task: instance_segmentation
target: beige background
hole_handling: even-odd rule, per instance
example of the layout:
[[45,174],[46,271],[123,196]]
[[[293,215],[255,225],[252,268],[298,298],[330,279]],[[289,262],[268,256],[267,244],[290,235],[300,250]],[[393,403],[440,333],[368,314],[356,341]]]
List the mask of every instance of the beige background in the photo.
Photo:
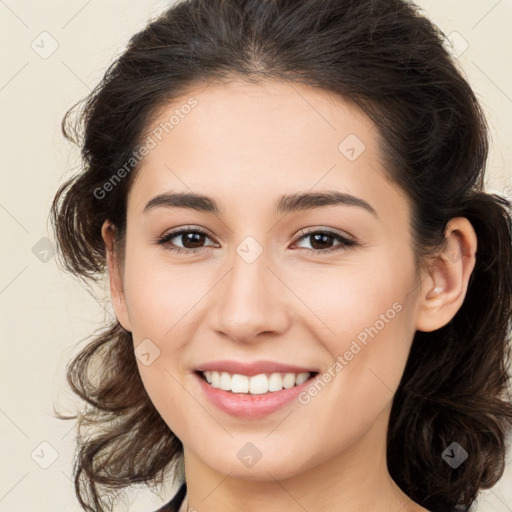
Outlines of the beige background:
[[[164,9],[167,2],[152,0],[68,0],[64,1],[0,0],[0,41],[2,50],[0,71],[1,147],[0,225],[2,230],[0,281],[1,340],[2,344],[0,414],[1,449],[0,464],[0,511],[79,511],[71,480],[74,434],[71,423],[53,419],[53,404],[72,405],[73,399],[65,386],[65,366],[83,339],[99,328],[112,312],[108,303],[97,302],[88,290],[57,268],[54,258],[48,252],[44,263],[45,237],[53,238],[47,220],[52,198],[59,184],[77,168],[77,150],[65,142],[60,132],[60,121],[65,111],[90,91],[133,33],[144,26],[146,19]],[[510,67],[510,53],[512,49],[512,1],[506,0],[421,0],[420,4],[452,40],[460,63],[488,113],[493,139],[489,170],[489,188],[512,197],[512,79]],[[481,512],[512,512],[512,466],[509,462],[506,474],[496,487],[481,494],[476,511]],[[148,512],[157,508],[173,493],[171,488],[160,498],[142,486],[128,494],[127,500],[117,510]],[[50,50],[52,44],[59,44],[53,54],[42,59],[41,52]]]

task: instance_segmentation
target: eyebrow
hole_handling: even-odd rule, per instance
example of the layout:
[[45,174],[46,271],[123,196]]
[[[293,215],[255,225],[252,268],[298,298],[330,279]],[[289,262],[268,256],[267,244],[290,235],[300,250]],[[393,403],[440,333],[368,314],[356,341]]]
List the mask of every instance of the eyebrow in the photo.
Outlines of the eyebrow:
[[[276,204],[275,211],[278,214],[307,210],[325,206],[338,205],[353,206],[362,208],[366,210],[376,217],[378,217],[377,213],[373,207],[367,202],[361,198],[348,194],[335,191],[323,191],[321,192],[300,192],[288,195],[281,196]],[[157,207],[173,207],[193,209],[202,212],[220,214],[220,208],[213,198],[203,195],[191,192],[189,193],[163,193],[152,198],[145,206],[143,212],[145,213]]]

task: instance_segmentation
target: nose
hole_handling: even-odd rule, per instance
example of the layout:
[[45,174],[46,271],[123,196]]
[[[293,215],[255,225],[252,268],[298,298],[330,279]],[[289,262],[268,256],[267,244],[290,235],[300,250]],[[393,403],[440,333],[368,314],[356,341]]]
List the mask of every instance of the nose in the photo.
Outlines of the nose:
[[261,340],[263,334],[275,337],[285,332],[290,322],[289,313],[290,309],[287,305],[286,285],[276,276],[276,272],[270,269],[267,261],[263,254],[254,261],[249,263],[237,254],[235,254],[229,271],[217,286],[218,291],[213,298],[213,327],[216,332],[221,333],[240,343],[247,344],[253,343]]

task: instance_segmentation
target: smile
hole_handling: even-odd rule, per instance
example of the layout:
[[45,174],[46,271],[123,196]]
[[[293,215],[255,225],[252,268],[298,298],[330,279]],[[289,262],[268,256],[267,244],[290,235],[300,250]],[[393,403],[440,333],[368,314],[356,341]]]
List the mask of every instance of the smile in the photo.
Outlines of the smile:
[[212,387],[234,393],[253,394],[263,394],[281,391],[283,389],[289,389],[302,384],[312,376],[312,372],[292,373],[282,373],[278,372],[270,373],[262,373],[254,376],[250,376],[239,374],[231,374],[227,372],[209,371],[200,372],[202,376]]
[[251,376],[214,371],[195,371],[194,375],[201,389],[208,401],[221,411],[235,417],[250,418],[259,418],[270,414],[291,403],[312,383],[318,372],[285,373],[278,372],[267,374],[258,374]]

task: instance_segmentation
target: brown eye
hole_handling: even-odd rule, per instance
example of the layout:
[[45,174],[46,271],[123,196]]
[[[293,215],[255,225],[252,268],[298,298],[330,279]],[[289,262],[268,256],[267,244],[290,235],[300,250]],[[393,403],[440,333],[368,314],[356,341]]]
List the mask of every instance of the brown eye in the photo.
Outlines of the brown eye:
[[[206,232],[197,228],[192,229],[186,228],[180,228],[182,229],[172,231],[164,235],[157,240],[157,243],[163,246],[167,249],[176,251],[177,252],[195,252],[203,247],[205,240],[210,238]],[[175,243],[171,243],[172,239],[182,244],[182,248]]]
[[[304,234],[297,240],[299,241],[309,239],[312,247],[311,249],[305,248],[317,254],[322,253],[326,253],[356,245],[356,242],[343,236],[339,233],[331,231],[312,231]],[[333,242],[338,242],[337,244],[333,246]]]

